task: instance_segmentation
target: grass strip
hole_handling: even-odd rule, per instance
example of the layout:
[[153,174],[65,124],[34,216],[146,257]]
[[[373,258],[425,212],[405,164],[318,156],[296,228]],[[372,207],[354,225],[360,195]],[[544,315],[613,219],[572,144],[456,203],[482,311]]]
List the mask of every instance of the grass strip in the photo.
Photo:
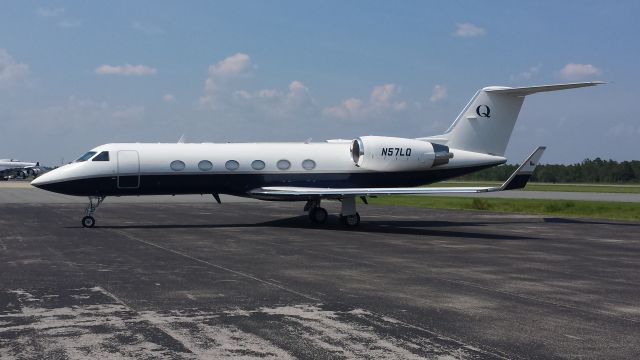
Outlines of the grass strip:
[[[540,183],[533,183],[529,182],[524,190],[527,191],[546,191],[569,192],[590,192],[613,193],[640,193],[640,185],[627,185],[605,184],[562,184]],[[463,187],[467,186],[471,187],[476,186],[500,186],[502,182],[460,181],[446,181],[430,185],[432,187]]]
[[442,197],[393,195],[369,199],[371,204],[410,206],[429,208],[454,209],[531,214],[535,214],[592,218],[622,220],[640,220],[640,203],[622,202],[587,201],[561,200],[531,199],[474,198],[462,197]]

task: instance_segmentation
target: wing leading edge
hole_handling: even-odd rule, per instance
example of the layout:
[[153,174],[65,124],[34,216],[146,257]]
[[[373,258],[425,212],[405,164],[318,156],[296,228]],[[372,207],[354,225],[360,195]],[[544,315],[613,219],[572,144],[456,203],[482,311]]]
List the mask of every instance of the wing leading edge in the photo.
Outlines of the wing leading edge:
[[324,188],[302,187],[267,187],[257,188],[249,191],[249,195],[265,199],[274,198],[300,198],[302,199],[311,197],[338,198],[353,196],[394,195],[420,195],[437,194],[460,193],[472,193],[491,192],[520,189],[525,187],[546,148],[541,146],[536,149],[500,187],[427,187],[391,188]]

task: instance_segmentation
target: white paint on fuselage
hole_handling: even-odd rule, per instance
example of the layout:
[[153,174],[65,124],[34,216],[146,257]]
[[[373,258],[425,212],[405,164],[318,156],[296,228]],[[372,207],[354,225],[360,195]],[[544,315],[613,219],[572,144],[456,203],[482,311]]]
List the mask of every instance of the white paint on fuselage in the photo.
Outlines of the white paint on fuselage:
[[[98,154],[104,151],[109,151],[111,161],[87,161],[70,163],[41,176],[37,182],[43,184],[66,180],[118,175],[117,161],[118,151],[133,150],[139,153],[140,175],[202,174],[261,173],[261,174],[306,173],[365,173],[373,171],[357,167],[352,160],[350,152],[351,143],[341,142],[324,142],[322,143],[189,143],[118,143],[101,145],[91,150]],[[448,164],[435,167],[432,169],[458,168],[502,163],[507,160],[502,157],[451,149],[454,156]],[[185,170],[175,171],[169,167],[173,160],[179,160],[185,163]],[[203,160],[208,160],[214,165],[210,171],[199,170],[198,163]],[[312,159],[317,164],[313,170],[307,170],[302,167],[302,161]],[[288,170],[281,170],[276,167],[279,160],[287,160],[292,164]],[[250,165],[255,160],[263,160],[266,168],[256,171]],[[225,169],[225,163],[230,160],[239,162],[239,168],[235,170]]]

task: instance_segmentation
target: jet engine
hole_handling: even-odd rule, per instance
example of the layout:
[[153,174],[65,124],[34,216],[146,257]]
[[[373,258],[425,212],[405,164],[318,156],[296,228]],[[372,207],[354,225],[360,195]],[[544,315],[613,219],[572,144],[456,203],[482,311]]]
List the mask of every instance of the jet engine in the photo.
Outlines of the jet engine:
[[453,155],[447,146],[420,140],[403,138],[374,136],[363,136],[352,141],[351,150],[351,157],[356,166],[369,170],[380,171],[406,171],[423,170],[442,165],[447,164]]

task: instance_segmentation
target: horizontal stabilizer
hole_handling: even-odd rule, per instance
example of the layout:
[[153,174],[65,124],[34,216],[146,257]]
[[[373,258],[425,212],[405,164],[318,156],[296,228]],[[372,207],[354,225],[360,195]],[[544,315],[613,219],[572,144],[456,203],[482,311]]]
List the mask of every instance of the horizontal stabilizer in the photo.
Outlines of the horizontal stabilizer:
[[602,84],[605,84],[605,82],[599,81],[593,81],[591,82],[570,83],[549,85],[525,87],[487,87],[482,90],[487,91],[485,92],[504,94],[516,96],[523,96],[530,95],[535,93],[544,92],[563,90],[577,88],[594,86]]

